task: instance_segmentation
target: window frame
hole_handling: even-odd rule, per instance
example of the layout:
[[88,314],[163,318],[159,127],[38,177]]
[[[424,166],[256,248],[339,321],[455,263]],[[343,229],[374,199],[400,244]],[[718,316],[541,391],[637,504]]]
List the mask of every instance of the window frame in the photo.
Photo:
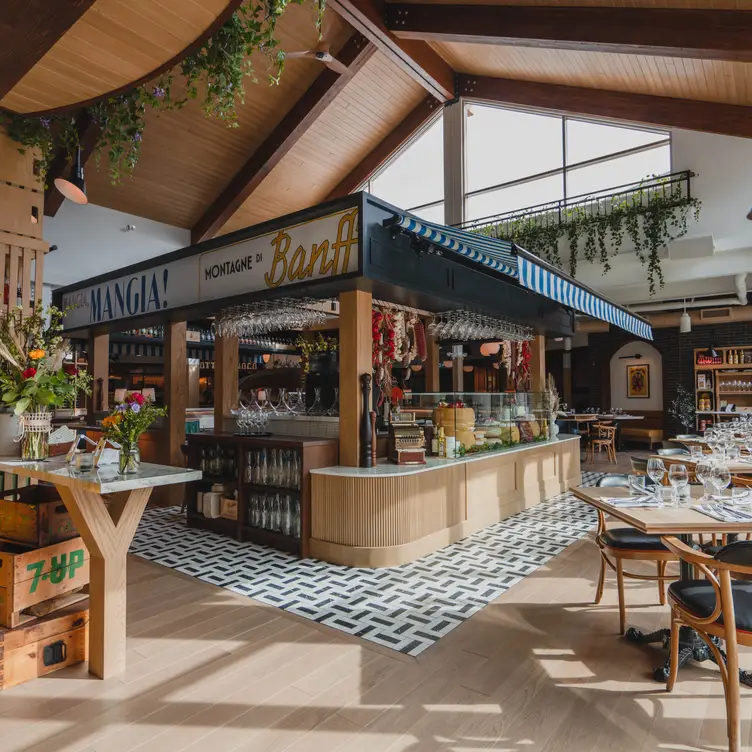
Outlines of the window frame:
[[[465,99],[463,112],[465,127],[467,127],[466,109],[471,106],[486,107],[506,111],[561,118],[561,142],[562,166],[546,171],[479,189],[465,192],[463,197],[464,213],[466,217],[468,199],[483,194],[528,183],[539,179],[561,175],[562,181],[562,205],[566,206],[571,199],[584,197],[591,194],[580,194],[570,195],[568,191],[568,173],[574,170],[669,146],[669,172],[673,171],[673,150],[672,133],[670,129],[654,128],[640,124],[617,122],[607,119],[580,117],[535,108],[509,107],[480,100]],[[665,135],[665,137],[652,143],[626,149],[574,163],[567,162],[567,121],[573,121],[646,132],[658,135]],[[467,155],[463,153],[463,164],[465,172],[465,182],[467,182]],[[595,194],[620,186],[604,186],[603,190],[591,192]],[[479,217],[469,221],[479,221],[496,215],[489,215],[489,217]],[[522,211],[529,207],[519,207],[516,211]]]

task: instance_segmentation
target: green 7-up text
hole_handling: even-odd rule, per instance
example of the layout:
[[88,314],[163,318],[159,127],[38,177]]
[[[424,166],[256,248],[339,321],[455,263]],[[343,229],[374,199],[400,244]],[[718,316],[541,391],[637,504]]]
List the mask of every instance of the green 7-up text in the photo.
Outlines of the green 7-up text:
[[84,549],[80,549],[70,552],[70,559],[67,554],[63,553],[59,556],[51,556],[51,566],[50,571],[42,574],[45,564],[45,560],[41,560],[27,565],[27,571],[33,572],[33,578],[29,593],[31,594],[35,593],[40,581],[45,581],[49,580],[52,584],[58,584],[64,581],[67,577],[71,579],[75,577],[76,570],[80,568],[84,565]]

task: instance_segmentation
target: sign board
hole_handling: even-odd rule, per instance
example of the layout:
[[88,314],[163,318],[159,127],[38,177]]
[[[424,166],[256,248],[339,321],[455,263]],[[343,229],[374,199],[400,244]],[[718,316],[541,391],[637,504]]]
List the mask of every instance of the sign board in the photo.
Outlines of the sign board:
[[176,260],[76,290],[69,290],[62,296],[62,309],[71,308],[64,320],[65,329],[79,328],[235,296],[267,289],[276,289],[297,283],[327,279],[355,271],[359,269],[358,207],[349,209],[202,253]]

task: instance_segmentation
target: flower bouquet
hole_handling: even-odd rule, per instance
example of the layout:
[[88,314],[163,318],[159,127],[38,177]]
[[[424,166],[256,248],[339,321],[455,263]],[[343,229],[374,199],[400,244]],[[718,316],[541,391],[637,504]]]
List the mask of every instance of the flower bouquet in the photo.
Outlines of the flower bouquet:
[[13,308],[7,316],[0,317],[0,387],[4,404],[12,407],[19,420],[22,458],[29,460],[45,460],[49,453],[49,436],[51,429],[52,409],[59,407],[74,408],[80,391],[90,395],[91,376],[84,371],[78,371],[73,364],[63,362],[69,350],[69,343],[62,335],[63,312],[53,306],[44,311],[40,302],[30,314],[25,316],[21,307]]
[[152,400],[147,400],[141,393],[133,392],[127,394],[124,401],[117,403],[112,413],[103,419],[102,424],[106,438],[120,445],[119,456],[119,474],[128,474],[137,472],[140,467],[140,455],[138,447],[139,438],[157,419],[167,415],[167,407],[157,407]]

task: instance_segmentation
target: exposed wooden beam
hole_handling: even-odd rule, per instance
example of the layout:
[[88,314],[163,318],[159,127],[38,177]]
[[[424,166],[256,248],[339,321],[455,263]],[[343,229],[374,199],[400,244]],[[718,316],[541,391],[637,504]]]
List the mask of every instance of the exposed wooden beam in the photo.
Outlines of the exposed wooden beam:
[[94,0],[9,0],[2,3],[0,9],[0,99],[2,99],[65,33],[93,4]]
[[327,200],[344,196],[354,191],[376,171],[387,159],[404,145],[442,106],[432,97],[427,97],[405,117],[403,121],[345,177],[328,196]]
[[327,6],[335,11],[377,46],[379,50],[397,64],[433,96],[443,102],[455,97],[454,73],[450,66],[427,43],[420,41],[398,39],[388,31],[384,22],[385,9],[383,0],[328,0]]
[[615,7],[563,7],[389,3],[386,10],[386,26],[398,39],[443,42],[458,42],[611,52],[725,60],[752,61],[752,11],[742,10],[722,11],[690,8],[682,9]]
[[[69,156],[64,149],[59,149],[56,154],[51,164],[46,177],[44,208],[45,216],[54,217],[66,198],[54,187],[54,180],[59,177],[63,177],[72,167]],[[76,118],[76,126],[78,131],[82,165],[85,165],[95,148],[101,129],[95,125],[88,114],[83,112]]]
[[[350,81],[350,76],[341,75],[325,67],[314,82],[233,178],[222,193],[205,212],[192,229],[191,238],[194,243],[213,237],[260,185],[263,180],[318,118]],[[357,31],[336,55],[337,59],[355,74],[375,52],[377,48]]]
[[752,138],[752,107],[614,91],[461,74],[458,81],[459,96],[501,103],[585,115],[748,138]]

